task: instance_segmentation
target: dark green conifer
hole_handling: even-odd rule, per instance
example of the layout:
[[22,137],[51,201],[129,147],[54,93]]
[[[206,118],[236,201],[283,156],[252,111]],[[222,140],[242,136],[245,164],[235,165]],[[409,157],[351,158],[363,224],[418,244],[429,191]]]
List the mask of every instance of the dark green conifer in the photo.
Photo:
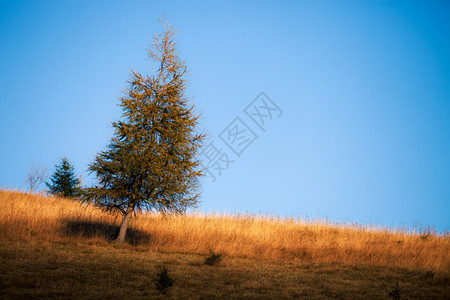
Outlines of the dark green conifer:
[[80,196],[81,189],[80,184],[80,180],[75,176],[74,171],[74,167],[70,163],[66,157],[62,158],[62,159],[60,164],[55,166],[57,171],[53,174],[50,179],[50,183],[47,182],[46,185],[49,189],[49,193],[53,195],[70,198],[75,198]]
[[124,242],[129,220],[135,210],[155,210],[170,213],[184,212],[188,207],[195,206],[198,200],[198,178],[202,175],[197,154],[205,134],[196,133],[197,120],[199,116],[195,114],[185,94],[186,84],[186,65],[178,56],[174,39],[175,31],[168,23],[164,23],[166,29],[164,33],[155,35],[152,47],[148,52],[156,70],[154,76],[142,75],[137,72],[132,72],[129,88],[125,91],[125,95],[119,99],[123,111],[122,120],[113,123],[115,132],[106,151],[101,152],[88,169],[97,176],[99,185],[86,189],[85,200],[92,201],[108,211],[117,211],[123,214],[123,220],[116,242]]

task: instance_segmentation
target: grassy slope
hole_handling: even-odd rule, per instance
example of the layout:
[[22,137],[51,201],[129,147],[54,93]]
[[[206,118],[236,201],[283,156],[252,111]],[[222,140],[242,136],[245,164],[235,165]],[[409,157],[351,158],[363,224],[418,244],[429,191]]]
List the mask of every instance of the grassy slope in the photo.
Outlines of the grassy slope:
[[[313,298],[341,298],[386,299],[398,281],[401,298],[448,298],[450,294],[449,281],[449,239],[431,235],[422,237],[409,233],[375,232],[349,226],[335,227],[324,224],[305,224],[250,218],[216,217],[163,218],[156,216],[142,216],[137,219],[129,237],[129,243],[123,246],[114,246],[108,241],[116,231],[117,220],[90,207],[84,208],[70,201],[8,192],[0,192],[0,289],[2,297],[59,297],[63,298],[146,297],[162,297],[156,289],[153,281],[157,272],[162,266],[166,266],[175,283],[166,296],[177,298]],[[226,255],[224,260],[215,267],[202,264],[209,248]],[[397,257],[404,252],[409,264]],[[302,250],[296,252],[295,245]]]

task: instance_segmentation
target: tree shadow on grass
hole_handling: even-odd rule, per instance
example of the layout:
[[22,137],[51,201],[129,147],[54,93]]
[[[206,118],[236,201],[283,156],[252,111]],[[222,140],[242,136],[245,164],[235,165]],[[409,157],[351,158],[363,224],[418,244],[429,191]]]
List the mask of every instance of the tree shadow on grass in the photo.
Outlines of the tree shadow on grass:
[[[120,226],[102,222],[97,222],[77,220],[63,220],[63,226],[62,231],[63,235],[73,237],[95,238],[95,237],[104,239],[110,242],[115,240],[119,232]],[[125,242],[134,246],[149,244],[150,242],[150,235],[143,231],[135,229],[129,227],[127,231]]]

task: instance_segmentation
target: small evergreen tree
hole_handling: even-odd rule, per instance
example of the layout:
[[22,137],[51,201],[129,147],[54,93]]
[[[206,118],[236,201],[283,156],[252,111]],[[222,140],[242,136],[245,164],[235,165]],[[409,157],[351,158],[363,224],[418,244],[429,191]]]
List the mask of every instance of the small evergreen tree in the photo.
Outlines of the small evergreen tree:
[[155,35],[153,47],[147,52],[157,68],[153,76],[144,76],[136,72],[132,73],[129,87],[120,99],[123,111],[122,120],[114,123],[115,132],[107,150],[100,153],[89,167],[90,173],[96,173],[99,185],[85,189],[85,201],[92,201],[106,210],[123,214],[123,219],[116,242],[124,243],[129,220],[135,210],[156,210],[164,212],[184,212],[188,207],[196,205],[199,195],[197,191],[199,183],[198,178],[202,173],[197,156],[204,134],[196,133],[198,115],[194,114],[193,109],[184,93],[186,85],[186,68],[184,62],[177,56],[174,39],[175,33],[169,23],[164,23],[166,29],[164,33]]
[[64,157],[59,165],[55,165],[56,169],[55,173],[51,176],[50,181],[52,182],[46,184],[49,189],[49,193],[53,195],[70,198],[74,198],[79,196],[81,192],[80,181],[74,174],[74,168],[68,161],[67,157]]

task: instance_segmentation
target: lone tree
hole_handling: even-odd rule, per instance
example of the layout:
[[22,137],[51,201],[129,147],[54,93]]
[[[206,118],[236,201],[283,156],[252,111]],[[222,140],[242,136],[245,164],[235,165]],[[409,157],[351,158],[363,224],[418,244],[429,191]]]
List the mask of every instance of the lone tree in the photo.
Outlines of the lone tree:
[[52,182],[46,184],[49,189],[49,194],[70,198],[75,198],[79,196],[81,192],[80,181],[74,174],[74,168],[68,161],[67,157],[63,157],[59,165],[56,165],[56,169],[55,173],[51,176],[50,181]]
[[47,177],[47,170],[45,167],[41,167],[38,165],[34,165],[32,166],[31,166],[28,172],[25,182],[28,189],[30,193],[34,192],[38,189],[40,185],[46,181]]
[[165,33],[154,35],[154,40],[148,52],[150,59],[156,68],[152,76],[144,76],[137,72],[132,72],[129,86],[120,99],[120,105],[123,109],[122,120],[112,123],[115,132],[106,150],[97,155],[95,161],[89,167],[89,172],[96,174],[98,185],[86,189],[85,201],[91,201],[110,212],[121,212],[123,218],[116,242],[123,244],[131,215],[138,210],[154,210],[166,213],[183,213],[189,207],[196,206],[198,199],[199,176],[203,175],[197,155],[205,134],[196,132],[199,117],[185,95],[186,83],[186,65],[178,56],[174,37],[176,33],[168,22],[159,22],[165,26]]

